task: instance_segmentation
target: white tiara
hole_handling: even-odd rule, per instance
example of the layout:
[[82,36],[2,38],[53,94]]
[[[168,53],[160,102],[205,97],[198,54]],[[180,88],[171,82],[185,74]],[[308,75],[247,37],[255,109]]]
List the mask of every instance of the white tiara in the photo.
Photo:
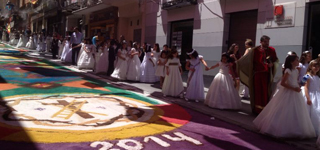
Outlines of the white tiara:
[[189,55],[190,55],[194,53],[195,51],[195,49],[193,49],[192,52],[186,54]]

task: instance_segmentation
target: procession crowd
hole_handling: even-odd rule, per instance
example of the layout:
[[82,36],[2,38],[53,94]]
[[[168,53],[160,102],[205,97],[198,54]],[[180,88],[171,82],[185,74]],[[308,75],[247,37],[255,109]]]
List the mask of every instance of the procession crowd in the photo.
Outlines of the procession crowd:
[[[320,78],[319,80],[320,59],[311,60],[311,51],[304,51],[299,59],[295,52],[290,51],[285,59],[284,65],[282,66],[283,76],[276,89],[272,90],[271,87],[276,70],[278,59],[275,49],[269,46],[270,37],[266,36],[262,36],[260,40],[261,45],[254,47],[253,41],[249,39],[245,40],[246,51],[242,57],[239,53],[239,45],[235,43],[231,45],[228,52],[222,53],[220,62],[210,67],[203,58],[194,48],[187,51],[188,58],[185,68],[189,71],[186,90],[184,87],[181,76],[183,71],[181,65],[178,52],[175,47],[169,48],[167,44],[163,45],[161,50],[159,44],[156,43],[152,45],[145,43],[141,44],[137,42],[127,41],[122,35],[119,41],[114,39],[106,40],[99,31],[93,38],[83,38],[83,34],[79,32],[78,28],[74,28],[74,32],[63,39],[55,32],[52,36],[43,33],[26,35],[22,34],[10,38],[9,43],[18,47],[24,47],[42,52],[51,52],[54,59],[59,58],[64,62],[68,62],[80,69],[91,69],[97,74],[105,74],[119,80],[127,80],[148,83],[160,82],[160,86],[164,96],[170,96],[183,98],[188,101],[192,100],[197,102],[202,101],[210,107],[219,109],[236,110],[241,109],[241,98],[239,95],[239,87],[242,82],[246,87],[243,92],[243,97],[250,97],[252,112],[258,115],[253,122],[260,132],[277,137],[284,138],[313,138],[319,135],[320,119]],[[206,71],[217,68],[219,68],[219,73],[215,75],[206,97],[204,92],[203,73],[203,65]],[[318,141],[320,145],[320,137]]]

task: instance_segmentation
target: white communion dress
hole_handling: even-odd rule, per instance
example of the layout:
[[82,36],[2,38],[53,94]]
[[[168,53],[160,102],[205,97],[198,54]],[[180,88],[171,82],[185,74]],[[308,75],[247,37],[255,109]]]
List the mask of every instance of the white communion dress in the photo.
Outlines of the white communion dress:
[[236,109],[236,110],[241,108],[241,99],[235,87],[234,86],[234,82],[232,78],[229,73],[229,65],[221,62],[219,62],[219,68],[220,68],[219,72],[214,78],[211,84],[204,103],[209,106],[214,108],[223,109]]
[[61,55],[61,60],[65,62],[72,62],[72,48],[70,48],[70,46],[69,41],[65,41],[64,47]]
[[[261,133],[268,134],[276,137],[287,138],[314,138],[316,135],[315,130],[312,124],[305,102],[304,98],[301,92],[297,92],[287,88],[283,87],[276,93],[267,105],[257,117],[253,122],[255,126],[259,129]],[[299,87],[298,80],[298,74],[299,74],[297,69],[290,70],[289,68],[284,71],[289,74],[289,76],[286,82],[292,87]]]
[[159,77],[165,77],[165,63],[167,59],[165,58],[160,58],[158,59],[162,65],[158,65],[156,66],[156,70],[155,75]]
[[100,56],[96,66],[95,72],[98,73],[107,73],[108,69],[108,63],[109,65],[108,56],[108,47],[106,46],[100,54]]
[[316,75],[313,76],[309,75],[308,82],[309,82],[308,91],[310,99],[312,103],[313,104],[309,105],[307,103],[307,99],[305,95],[305,87],[302,87],[302,91],[303,95],[305,98],[305,104],[307,108],[309,116],[310,116],[311,120],[316,132],[316,134],[319,134],[320,118],[320,80],[318,76]]
[[29,40],[26,45],[26,48],[34,50],[35,48],[36,50],[36,47],[34,41],[33,36],[30,36]]
[[[95,46],[91,44],[82,44],[81,51],[81,53],[79,59],[77,63],[78,69],[94,69],[95,61],[93,54],[95,53]],[[87,53],[85,50],[85,49],[88,51]]]
[[162,92],[164,95],[173,96],[178,96],[183,93],[184,90],[183,83],[181,75],[179,68],[181,65],[180,61],[178,58],[174,58],[172,59],[168,59],[168,60],[165,66],[168,67],[169,71],[169,75],[166,75],[165,78],[162,88]]
[[146,53],[140,67],[141,71],[140,78],[140,82],[145,82],[152,83],[157,81],[157,77],[155,75],[155,68],[156,70],[155,64],[156,64],[153,58],[154,57],[151,57],[152,52],[147,52],[149,53]]
[[[129,58],[128,63],[129,64],[127,74],[127,80],[135,81],[139,81],[140,79],[140,68],[141,62],[138,55],[135,55],[131,58]],[[128,53],[130,54],[135,53],[138,51],[134,48],[132,48],[130,52]]]
[[127,72],[127,51],[126,49],[122,49],[117,52],[120,53],[121,53],[121,57],[122,57],[126,59],[122,59],[119,57],[118,56],[117,60],[114,71],[111,75],[111,77],[116,78],[120,80],[126,80]]
[[199,55],[200,56],[195,59],[186,60],[190,62],[190,68],[194,68],[195,70],[194,72],[190,71],[189,70],[188,76],[186,93],[185,97],[186,99],[199,100],[204,100],[204,90],[203,75],[203,71],[201,62],[200,58],[201,59],[204,57]]

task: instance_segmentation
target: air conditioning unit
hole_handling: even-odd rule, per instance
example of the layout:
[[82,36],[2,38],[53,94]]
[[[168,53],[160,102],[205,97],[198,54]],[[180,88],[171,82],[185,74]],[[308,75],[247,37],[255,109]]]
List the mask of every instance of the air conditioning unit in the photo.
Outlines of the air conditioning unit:
[[173,0],[166,2],[162,3],[162,9],[167,10],[172,9],[179,8],[192,5],[196,5],[198,4],[197,0]]

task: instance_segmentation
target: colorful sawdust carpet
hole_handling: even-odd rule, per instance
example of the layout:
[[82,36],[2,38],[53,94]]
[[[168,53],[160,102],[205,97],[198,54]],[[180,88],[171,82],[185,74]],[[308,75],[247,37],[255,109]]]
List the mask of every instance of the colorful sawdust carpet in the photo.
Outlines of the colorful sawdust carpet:
[[[238,132],[224,129],[214,133],[210,124],[226,124],[221,122],[218,123],[208,119],[210,117],[184,109],[178,105],[170,104],[117,88],[103,82],[69,70],[52,62],[42,59],[28,57],[28,52],[23,50],[7,49],[2,49],[0,55],[0,149],[113,149],[161,149],[165,148],[172,149],[206,149],[219,148],[219,146],[214,146],[210,141],[219,143],[218,137],[225,136],[235,143],[231,146],[253,149],[258,148],[257,146],[247,143],[232,135],[232,132],[240,133],[241,129],[237,127]],[[189,122],[193,116],[197,117],[192,120],[200,123]],[[210,135],[217,135],[216,139]],[[258,138],[259,135],[252,134]]]

